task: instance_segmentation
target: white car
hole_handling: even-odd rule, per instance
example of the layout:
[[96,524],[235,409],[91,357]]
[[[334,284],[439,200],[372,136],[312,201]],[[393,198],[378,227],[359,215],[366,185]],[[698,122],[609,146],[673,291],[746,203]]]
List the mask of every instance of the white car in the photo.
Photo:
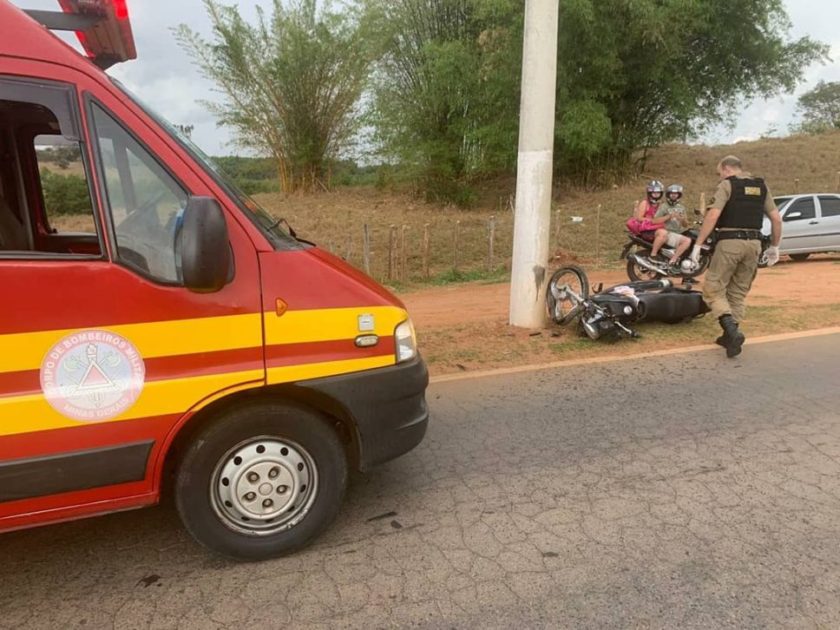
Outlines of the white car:
[[[774,197],[782,218],[782,239],[780,245],[780,254],[788,255],[795,261],[804,261],[813,253],[840,252],[840,194],[824,193],[826,194],[803,194]],[[771,230],[769,220],[765,217],[762,233],[769,235]]]

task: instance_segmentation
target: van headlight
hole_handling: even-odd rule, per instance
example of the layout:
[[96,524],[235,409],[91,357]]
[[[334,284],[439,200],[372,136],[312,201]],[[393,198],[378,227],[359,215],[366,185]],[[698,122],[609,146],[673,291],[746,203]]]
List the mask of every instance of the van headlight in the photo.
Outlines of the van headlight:
[[396,327],[394,335],[395,339],[396,357],[397,363],[404,362],[412,359],[417,356],[417,348],[416,333],[410,319],[403,322]]

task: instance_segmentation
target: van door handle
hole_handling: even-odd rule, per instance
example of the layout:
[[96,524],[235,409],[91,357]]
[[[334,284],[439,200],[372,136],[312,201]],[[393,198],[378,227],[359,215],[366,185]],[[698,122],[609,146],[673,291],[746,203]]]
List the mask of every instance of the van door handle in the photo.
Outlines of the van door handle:
[[809,222],[810,225],[814,225],[819,224],[819,221],[814,220]]

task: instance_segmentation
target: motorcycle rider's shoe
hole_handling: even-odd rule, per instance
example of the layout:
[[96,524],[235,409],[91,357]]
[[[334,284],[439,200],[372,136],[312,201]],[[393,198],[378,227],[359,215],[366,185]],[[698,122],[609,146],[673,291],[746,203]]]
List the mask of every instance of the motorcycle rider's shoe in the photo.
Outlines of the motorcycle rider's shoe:
[[724,347],[728,358],[733,358],[741,353],[745,337],[738,329],[738,324],[730,314],[720,316],[719,322],[724,334],[715,342]]

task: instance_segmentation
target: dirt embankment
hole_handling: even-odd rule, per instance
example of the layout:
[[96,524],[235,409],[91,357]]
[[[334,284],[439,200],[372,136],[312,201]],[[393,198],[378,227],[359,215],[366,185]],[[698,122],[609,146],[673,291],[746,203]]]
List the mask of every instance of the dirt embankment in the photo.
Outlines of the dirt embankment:
[[[710,317],[676,326],[650,324],[640,327],[643,339],[607,345],[580,338],[572,327],[562,328],[550,327],[541,331],[523,331],[508,327],[509,284],[463,284],[412,292],[401,295],[417,327],[422,351],[429,362],[433,374],[501,367],[604,354],[621,354],[710,342],[718,332]],[[823,256],[801,263],[785,261],[770,269],[760,270],[748,301],[748,317],[743,327],[748,337],[840,325],[840,256]],[[591,284],[608,286],[627,281],[622,269],[589,272]]]

